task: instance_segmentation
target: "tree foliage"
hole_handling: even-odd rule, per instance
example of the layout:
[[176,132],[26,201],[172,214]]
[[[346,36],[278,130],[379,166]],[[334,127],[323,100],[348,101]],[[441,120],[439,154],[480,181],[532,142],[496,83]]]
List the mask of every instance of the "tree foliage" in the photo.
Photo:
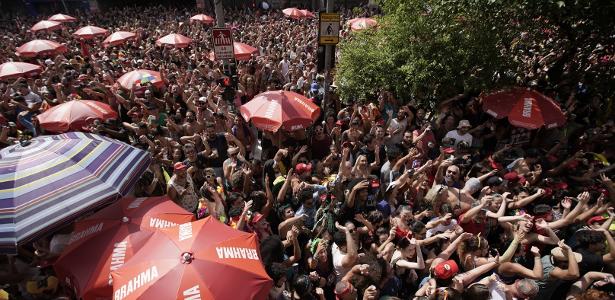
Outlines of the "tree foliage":
[[571,0],[565,1],[543,0],[384,0],[380,3],[384,13],[379,19],[379,28],[355,33],[341,43],[341,58],[338,65],[336,78],[342,97],[346,99],[373,98],[380,89],[388,89],[405,99],[411,98],[429,102],[462,92],[486,90],[509,85],[533,85],[547,87],[575,86],[578,81],[590,83],[597,92],[612,94],[614,76],[615,0]]

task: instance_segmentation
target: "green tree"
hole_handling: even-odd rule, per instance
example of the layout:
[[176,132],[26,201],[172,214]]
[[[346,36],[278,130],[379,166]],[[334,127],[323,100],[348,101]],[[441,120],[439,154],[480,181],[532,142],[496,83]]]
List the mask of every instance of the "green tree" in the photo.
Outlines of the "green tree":
[[[602,92],[612,93],[613,65],[605,57],[613,55],[615,1],[610,0],[544,1],[524,0],[382,0],[381,5],[384,15],[378,19],[379,28],[356,33],[341,43],[341,58],[338,64],[336,78],[342,98],[351,99],[372,98],[381,89],[389,89],[404,99],[414,98],[418,100],[432,102],[462,92],[481,91],[508,85],[513,85],[572,86],[579,81],[590,81]],[[602,52],[597,54],[596,45],[602,45]]]

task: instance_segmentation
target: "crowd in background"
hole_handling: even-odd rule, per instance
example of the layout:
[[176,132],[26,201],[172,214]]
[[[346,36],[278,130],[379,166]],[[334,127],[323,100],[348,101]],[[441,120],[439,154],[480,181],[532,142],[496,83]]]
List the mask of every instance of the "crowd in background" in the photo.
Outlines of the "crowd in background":
[[[479,95],[465,94],[441,100],[435,109],[399,98],[384,89],[375,99],[338,101],[334,85],[319,120],[307,130],[264,132],[244,121],[237,108],[263,91],[283,89],[298,92],[321,104],[325,95],[324,76],[317,71],[317,20],[291,20],[278,11],[227,11],[227,22],[236,40],[258,48],[260,55],[237,65],[238,87],[236,92],[226,85],[221,63],[210,60],[211,28],[188,21],[193,11],[156,7],[124,7],[92,15],[79,15],[75,29],[87,23],[114,31],[121,30],[136,32],[138,37],[124,46],[102,48],[99,42],[82,42],[71,36],[71,30],[36,34],[26,31],[36,20],[20,18],[3,30],[0,61],[20,60],[14,53],[16,47],[38,36],[65,43],[70,51],[62,55],[35,60],[45,68],[40,76],[0,82],[0,111],[4,120],[0,140],[4,147],[45,132],[38,126],[35,116],[48,108],[73,99],[99,100],[117,109],[120,118],[94,123],[87,129],[149,151],[154,160],[135,188],[134,195],[140,197],[165,195],[200,219],[209,215],[237,229],[257,233],[262,261],[274,283],[269,299],[612,299],[615,295],[614,188],[610,163],[615,161],[612,145],[615,123],[601,95],[593,95],[589,86],[573,91],[552,91],[568,118],[565,127],[533,130],[514,127],[505,119],[497,120],[483,112]],[[66,294],[47,267],[37,267],[60,254],[63,245],[51,236],[21,249],[21,255],[2,257],[1,282],[6,282],[5,291],[29,299],[44,299]],[[165,82],[163,89],[147,83],[142,89],[125,90],[114,82],[123,74],[136,68],[160,71]],[[155,40],[169,33],[180,33],[195,40],[190,48],[176,49],[155,46]],[[345,18],[358,15],[346,10]]]

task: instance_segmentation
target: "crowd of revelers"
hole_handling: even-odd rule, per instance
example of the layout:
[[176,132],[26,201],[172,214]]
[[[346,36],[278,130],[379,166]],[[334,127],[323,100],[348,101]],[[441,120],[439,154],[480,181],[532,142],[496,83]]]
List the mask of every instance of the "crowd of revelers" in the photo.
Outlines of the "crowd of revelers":
[[[55,105],[74,99],[94,99],[118,108],[120,119],[93,123],[91,132],[115,138],[150,152],[154,160],[133,191],[138,197],[166,195],[199,218],[211,216],[237,229],[257,233],[263,264],[274,283],[268,299],[613,299],[615,260],[614,219],[615,191],[609,162],[615,162],[612,140],[615,127],[604,100],[591,94],[591,89],[551,91],[568,117],[565,127],[528,131],[483,113],[478,95],[465,94],[441,101],[437,108],[423,107],[420,101],[399,99],[385,89],[368,101],[337,101],[334,87],[320,119],[307,130],[264,132],[253,127],[238,114],[238,107],[262,91],[281,89],[299,92],[322,104],[325,77],[317,73],[315,21],[288,20],[278,11],[226,11],[237,40],[259,48],[260,56],[238,65],[239,83],[236,97],[226,95],[220,62],[209,61],[211,31],[206,26],[186,22],[193,11],[154,7],[126,7],[92,15],[78,15],[81,25],[88,23],[105,28],[138,32],[138,38],[125,46],[105,48],[94,42],[86,52],[68,31],[47,34],[50,39],[67,43],[69,53],[37,61],[46,68],[41,76],[0,83],[1,94],[0,111],[6,120],[0,138],[5,147],[29,135],[42,135],[34,116]],[[24,298],[39,299],[63,294],[61,286],[32,287],[28,282],[38,261],[59,255],[62,245],[38,242],[36,256],[3,257],[0,275],[7,291]],[[3,28],[0,61],[16,60],[15,47],[34,38],[26,29],[36,21],[20,17]],[[148,84],[143,93],[123,90],[114,83],[119,76],[135,68],[161,70],[166,81],[163,89]],[[184,50],[156,47],[154,40],[172,31],[195,39],[194,45]],[[34,276],[50,273],[39,269]]]

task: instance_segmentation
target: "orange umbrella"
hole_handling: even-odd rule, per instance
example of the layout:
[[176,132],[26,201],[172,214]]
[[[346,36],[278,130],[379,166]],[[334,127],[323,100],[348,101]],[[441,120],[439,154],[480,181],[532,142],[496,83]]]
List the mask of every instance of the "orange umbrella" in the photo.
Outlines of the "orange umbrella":
[[200,22],[207,25],[213,25],[215,22],[214,18],[211,17],[203,14],[198,14],[190,18],[191,22]]
[[180,34],[171,33],[161,38],[156,41],[156,45],[160,46],[164,45],[168,45],[177,48],[183,48],[187,47],[192,43],[192,39],[189,38]]
[[348,23],[352,31],[358,31],[366,29],[377,26],[377,24],[378,24],[376,20],[371,18],[356,18],[348,21]]
[[38,65],[22,62],[7,62],[0,65],[0,80],[10,79],[11,78],[24,77],[28,77],[37,75],[42,72],[42,67]]
[[68,245],[54,264],[54,268],[62,281],[68,282],[71,287],[75,288],[78,298],[86,300],[103,299],[111,299],[112,293],[112,287],[109,281],[110,277],[110,272],[118,268],[132,257],[158,229],[175,226],[194,220],[194,215],[171,201],[167,196],[144,198],[125,198],[85,219],[76,223]]
[[67,48],[63,45],[52,41],[46,40],[34,40],[24,44],[17,48],[16,54],[21,57],[26,57],[28,58],[40,56],[51,56],[66,52]]
[[[233,46],[234,50],[234,55],[236,60],[247,60],[251,59],[253,55],[257,55],[260,51],[258,49],[246,44],[237,42],[234,42]],[[215,54],[212,50],[209,55],[209,59],[212,61],[216,61]]]
[[37,23],[31,27],[30,31],[35,32],[43,30],[51,31],[59,29],[63,28],[62,27],[62,23],[56,21],[44,20]]
[[109,105],[105,103],[93,100],[73,100],[53,107],[41,114],[37,116],[41,127],[50,132],[61,133],[69,131],[83,131],[95,120],[103,120],[114,119],[118,117],[117,112]]
[[159,299],[266,299],[273,282],[268,276],[262,263],[256,235],[236,230],[210,217],[201,220],[157,231],[135,255],[121,267],[111,273],[113,281],[113,299],[118,300]]
[[309,127],[320,115],[320,108],[304,96],[294,92],[277,90],[279,91],[270,91],[258,94],[251,100],[240,107],[241,114],[246,121],[251,121],[257,127],[261,129],[275,132],[282,127],[287,130],[292,131]]
[[102,36],[107,34],[108,30],[99,27],[93,26],[86,26],[79,29],[72,34],[83,39],[92,39],[98,36]]
[[49,20],[63,23],[68,22],[73,22],[77,21],[77,19],[71,16],[62,14],[56,14],[47,19]]
[[163,87],[164,83],[159,72],[148,70],[143,69],[139,69],[124,74],[116,81],[124,88],[130,90],[135,87],[139,87],[149,83],[153,84],[154,86]]

